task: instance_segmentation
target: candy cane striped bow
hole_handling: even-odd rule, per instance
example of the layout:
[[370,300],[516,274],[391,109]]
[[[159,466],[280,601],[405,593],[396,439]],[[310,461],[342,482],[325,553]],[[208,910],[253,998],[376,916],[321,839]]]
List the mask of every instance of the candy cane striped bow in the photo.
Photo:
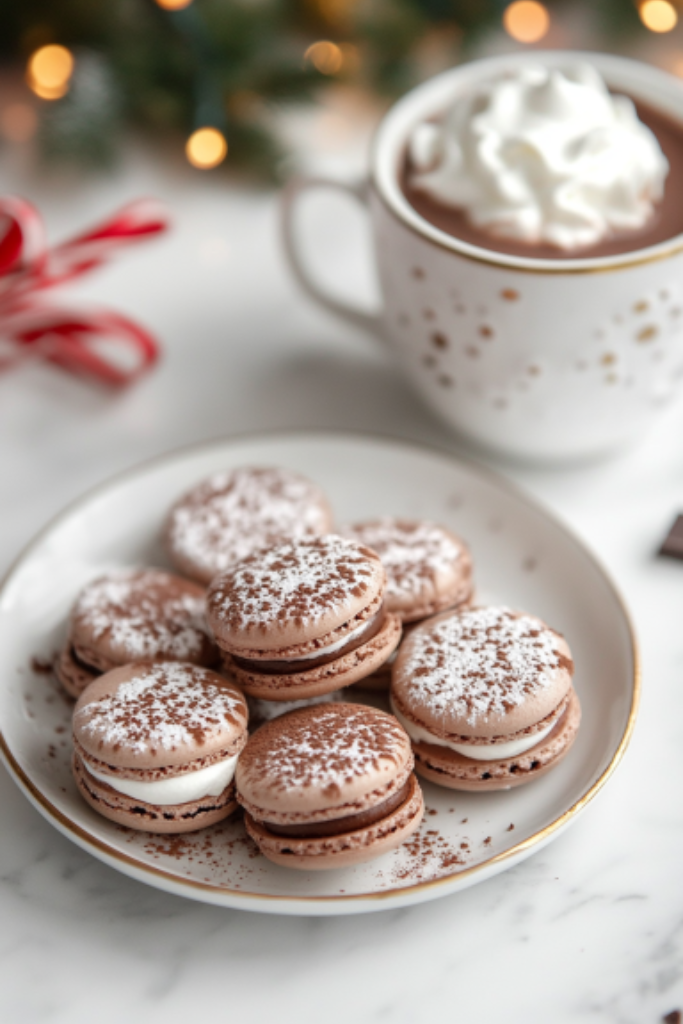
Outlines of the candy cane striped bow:
[[41,296],[44,290],[74,279],[106,262],[122,245],[158,235],[169,227],[167,214],[160,204],[152,200],[140,200],[125,206],[104,223],[53,248],[48,248],[41,216],[31,204],[17,197],[0,198],[0,373],[29,358],[43,358],[63,368],[113,386],[126,386],[155,363],[159,353],[158,344],[146,330],[120,314],[108,310],[71,308],[50,304]]

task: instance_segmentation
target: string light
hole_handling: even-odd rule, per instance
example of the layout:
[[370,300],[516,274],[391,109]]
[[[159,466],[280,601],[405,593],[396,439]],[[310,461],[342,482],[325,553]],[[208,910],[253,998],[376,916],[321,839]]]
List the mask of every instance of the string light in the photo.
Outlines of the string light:
[[32,54],[28,62],[26,75],[28,84],[32,91],[42,99],[55,100],[65,95],[68,89],[74,66],[74,59],[70,51],[63,46],[51,44],[41,47]]
[[305,59],[310,60],[313,65],[321,74],[328,75],[333,75],[337,73],[341,70],[344,63],[344,55],[340,47],[335,43],[328,41],[317,41],[307,48],[304,55]]
[[545,36],[550,26],[550,17],[548,11],[544,5],[536,0],[516,0],[506,8],[503,17],[503,25],[508,34],[518,42],[527,43],[537,42]]
[[670,31],[676,26],[678,19],[678,14],[674,6],[667,0],[647,0],[639,6],[639,15],[643,24],[651,31],[657,33],[666,33]]
[[28,141],[35,133],[37,126],[37,116],[33,107],[26,103],[13,103],[4,107],[0,113],[0,132],[4,138],[10,142],[19,143]]
[[192,0],[155,0],[155,1],[159,7],[165,10],[174,11],[183,9],[189,6]]
[[338,28],[346,28],[352,22],[355,11],[359,4],[360,0],[312,0],[313,5],[316,7],[319,13],[330,25],[334,25]]
[[341,43],[340,48],[342,56],[342,66],[344,71],[352,74],[358,72],[361,62],[360,53],[358,47],[350,43]]
[[205,170],[211,169],[221,164],[227,155],[228,147],[225,137],[218,129],[211,127],[204,127],[193,132],[188,139],[185,148],[187,159],[194,167]]

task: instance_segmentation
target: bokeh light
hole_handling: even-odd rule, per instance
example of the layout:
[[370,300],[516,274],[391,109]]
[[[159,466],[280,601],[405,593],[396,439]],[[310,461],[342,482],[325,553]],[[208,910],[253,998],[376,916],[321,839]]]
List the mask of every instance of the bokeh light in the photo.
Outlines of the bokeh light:
[[550,26],[550,17],[548,11],[544,5],[536,0],[516,0],[506,8],[503,17],[503,25],[507,33],[518,42],[527,43],[533,43],[538,41],[546,35]]
[[639,13],[642,23],[651,31],[657,33],[666,33],[670,31],[676,26],[678,19],[678,14],[674,6],[667,0],[647,0],[639,6]]
[[206,127],[196,130],[188,139],[186,145],[186,155],[188,160],[194,167],[205,170],[211,169],[221,164],[227,155],[228,147],[225,137],[218,129],[211,127]]
[[328,41],[318,41],[309,46],[305,52],[304,57],[312,63],[316,70],[325,75],[333,75],[338,73],[342,69],[344,62],[344,55],[342,49],[335,43]]
[[28,85],[36,95],[43,99],[52,100],[60,98],[67,92],[74,67],[74,58],[68,49],[59,45],[51,44],[42,47],[35,51],[29,59],[26,74]]
[[155,0],[158,6],[166,10],[172,11],[184,9],[189,6],[192,0]]
[[35,109],[27,103],[10,103],[0,111],[0,133],[8,142],[19,143],[26,142],[35,134],[37,127],[37,117]]

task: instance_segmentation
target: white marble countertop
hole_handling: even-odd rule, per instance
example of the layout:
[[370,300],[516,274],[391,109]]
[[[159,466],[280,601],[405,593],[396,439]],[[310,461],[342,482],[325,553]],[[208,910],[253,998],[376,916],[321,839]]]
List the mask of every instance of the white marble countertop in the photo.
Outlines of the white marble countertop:
[[[683,1005],[683,808],[678,787],[683,766],[683,565],[653,556],[676,511],[683,510],[683,406],[677,407],[638,450],[609,463],[558,471],[492,465],[533,492],[578,531],[611,570],[634,614],[643,653],[645,690],[635,738],[624,762],[606,789],[566,834],[517,868],[455,896],[403,911],[336,919],[277,918],[216,909],[149,889],[111,870],[71,844],[40,817],[0,767],[0,1018],[10,1024],[199,1020],[202,1014],[239,1021],[264,1021],[270,1013],[301,1024],[357,1020],[410,1024],[430,1019],[475,1024],[646,1024]],[[185,443],[258,429],[335,427],[429,441],[456,453],[465,449],[420,407],[388,361],[368,340],[313,309],[289,278],[277,240],[276,197],[226,185],[224,180],[137,153],[113,176],[86,180],[42,176],[10,153],[0,161],[3,192],[21,192],[43,208],[53,240],[130,199],[148,193],[169,201],[176,227],[169,239],[138,248],[73,291],[120,308],[150,326],[163,341],[166,356],[157,371],[125,394],[109,395],[37,363],[0,379],[0,463],[3,477],[0,570],[5,569],[32,535],[69,501],[118,470]],[[356,223],[345,217],[336,234],[312,219],[314,242],[342,287],[356,288],[365,270],[344,245]]]

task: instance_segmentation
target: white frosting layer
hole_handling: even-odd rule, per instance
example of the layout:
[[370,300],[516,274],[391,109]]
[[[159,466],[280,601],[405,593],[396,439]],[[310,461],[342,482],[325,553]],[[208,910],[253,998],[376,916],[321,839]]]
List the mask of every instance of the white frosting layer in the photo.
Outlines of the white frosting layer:
[[408,145],[414,171],[410,183],[445,205],[464,210],[472,224],[494,234],[531,243],[548,243],[567,250],[595,244],[613,232],[638,229],[646,223],[662,193],[669,166],[653,133],[639,120],[630,98],[611,95],[599,74],[589,64],[578,64],[563,71],[531,65],[477,86],[456,99],[438,122],[423,122],[414,128]]
[[544,739],[552,730],[556,722],[552,722],[548,727],[536,733],[506,743],[488,744],[474,744],[456,743],[444,739],[433,734],[423,727],[412,722],[402,715],[391,699],[392,712],[414,742],[424,742],[448,748],[468,758],[481,761],[496,760],[517,756],[527,751]]
[[96,770],[83,758],[83,762],[88,773],[100,781],[107,784],[120,793],[153,805],[165,806],[188,803],[210,796],[216,797],[220,796],[233,779],[238,759],[238,754],[223,761],[219,761],[200,770],[182,775],[154,781],[140,781],[108,775]]

